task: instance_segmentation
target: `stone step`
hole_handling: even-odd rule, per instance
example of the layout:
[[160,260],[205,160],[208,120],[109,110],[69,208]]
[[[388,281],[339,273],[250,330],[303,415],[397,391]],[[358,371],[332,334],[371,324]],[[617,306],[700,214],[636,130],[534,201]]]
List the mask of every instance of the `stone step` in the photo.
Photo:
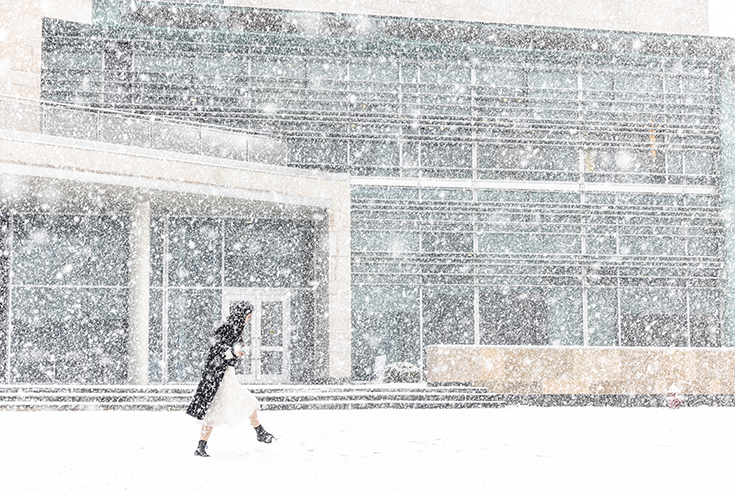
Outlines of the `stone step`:
[[[337,401],[344,402],[375,401],[390,400],[398,402],[428,402],[432,401],[455,402],[471,402],[498,401],[493,395],[471,393],[467,394],[415,393],[362,393],[356,392],[347,394],[323,393],[282,393],[278,394],[264,393],[257,395],[258,399],[263,403],[285,403]],[[12,402],[23,402],[30,403],[34,401],[65,403],[143,403],[149,402],[188,403],[192,397],[192,393],[180,394],[160,394],[84,393],[80,394],[68,393],[26,393],[17,395],[0,394],[0,404]]]
[[[425,392],[429,391],[440,393],[486,393],[486,389],[468,386],[428,386],[420,384],[385,384],[377,385],[360,384],[356,385],[245,385],[252,393],[307,392],[332,393],[363,392]],[[0,393],[35,393],[58,392],[89,393],[99,392],[106,393],[116,393],[120,392],[135,393],[193,393],[197,385],[146,385],[142,386],[134,385],[0,385]]]
[[297,393],[277,394],[269,393],[260,395],[258,400],[273,402],[302,401],[336,400],[345,401],[370,400],[379,400],[388,399],[398,401],[425,401],[432,400],[455,401],[484,401],[490,399],[496,399],[494,395],[475,393],[469,393],[465,394],[457,393],[392,393],[388,392],[384,393],[364,393],[357,392],[346,394],[342,393],[338,394],[334,393]]
[[[351,409],[454,409],[477,408],[500,408],[506,405],[501,401],[444,401],[440,400],[428,401],[358,400],[324,400],[320,401],[276,402],[261,402],[261,410],[328,410]],[[85,402],[68,401],[64,402],[46,401],[13,401],[0,403],[0,410],[34,411],[51,410],[122,410],[145,411],[149,410],[164,411],[184,411],[189,403],[165,402],[97,402],[93,401]]]
[[[249,387],[259,400],[263,410],[331,409],[414,408],[493,408],[506,405],[497,395],[487,394],[483,388],[461,387],[430,387],[419,385],[344,385],[334,386],[314,385],[268,386],[261,385]],[[0,409],[15,410],[185,410],[194,392],[195,386],[97,386],[83,385],[67,386],[45,385],[0,385]]]
[[500,408],[505,406],[504,402],[497,400],[485,400],[465,401],[431,400],[401,401],[395,400],[325,400],[321,401],[279,402],[265,402],[261,403],[263,410],[289,410],[306,409],[310,410],[327,409],[331,410],[342,409],[455,409],[478,408]]

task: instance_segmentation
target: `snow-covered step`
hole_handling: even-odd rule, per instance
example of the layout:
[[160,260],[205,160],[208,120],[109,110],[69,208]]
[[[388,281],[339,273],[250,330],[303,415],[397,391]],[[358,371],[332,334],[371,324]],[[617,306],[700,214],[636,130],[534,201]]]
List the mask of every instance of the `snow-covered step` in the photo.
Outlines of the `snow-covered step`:
[[[323,386],[318,385],[264,386],[251,386],[252,391],[259,398],[263,410],[331,409],[408,408],[492,408],[506,405],[502,398],[488,393],[483,388],[461,387],[436,387],[401,385],[355,385]],[[0,409],[13,410],[47,410],[51,409],[68,410],[183,410],[188,404],[195,390],[195,386],[98,386],[84,385],[68,386],[46,385],[0,385]]]
[[295,401],[273,402],[262,402],[261,405],[264,410],[296,410],[300,409],[313,410],[322,409],[326,410],[345,409],[435,409],[494,408],[500,408],[505,406],[504,402],[498,400],[480,401],[451,401],[435,400],[413,401],[379,400],[322,400],[320,401]]

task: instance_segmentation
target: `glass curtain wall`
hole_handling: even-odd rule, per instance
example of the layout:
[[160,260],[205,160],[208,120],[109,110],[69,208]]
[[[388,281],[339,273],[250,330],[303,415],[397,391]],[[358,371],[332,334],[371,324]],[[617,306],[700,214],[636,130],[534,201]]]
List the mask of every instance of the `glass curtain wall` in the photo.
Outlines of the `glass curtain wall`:
[[[720,319],[723,310],[721,232],[718,197],[710,196],[576,192],[359,187],[353,189],[353,324],[356,347],[356,376],[368,376],[374,356],[387,354],[390,359],[422,362],[422,346],[433,344],[706,347],[723,346]],[[389,328],[391,322],[401,325],[403,330]],[[398,351],[391,343],[407,347]]]
[[[526,27],[483,25],[484,41],[461,42],[463,38],[405,39],[415,29],[481,28],[476,25],[305,13],[263,12],[235,9],[248,25],[200,29],[150,27],[177,16],[156,17],[156,8],[141,6],[128,29],[111,29],[98,25],[85,26],[50,20],[45,20],[42,89],[44,99],[201,121],[282,136],[288,140],[292,165],[349,172],[359,176],[410,177],[462,179],[717,185],[720,146],[718,76],[722,50],[703,39],[692,40],[673,36],[560,31],[549,28],[534,29],[537,42],[521,41],[530,34]],[[368,22],[372,34],[361,37],[350,24],[360,21]],[[335,37],[330,22],[342,21],[347,37]],[[562,33],[575,49],[548,44]],[[310,33],[304,24],[309,18],[324,28]],[[685,56],[686,48],[698,55]]]
[[[168,6],[143,1],[118,29],[45,21],[42,95],[48,99],[207,122],[283,137],[289,143],[290,165],[349,173],[354,177],[352,198],[353,368],[356,379],[369,379],[376,354],[390,360],[423,363],[423,347],[431,343],[518,345],[658,346],[721,346],[721,318],[723,306],[720,182],[720,71],[731,47],[726,41],[691,37],[546,28],[199,6],[175,16]],[[129,65],[109,64],[107,55],[72,64],[82,51],[123,54]]]
[[[13,214],[2,217],[3,252],[0,256],[0,310],[2,321],[1,375],[7,383],[62,384],[119,384],[127,382],[128,306],[128,240],[130,223],[128,216],[106,215]],[[313,252],[314,228],[309,221],[290,220],[190,217],[161,217],[151,219],[150,382],[191,383],[198,381],[212,330],[220,323],[222,288],[287,288],[291,293],[291,363],[299,367],[291,371],[292,380],[306,382],[313,376],[314,336]]]

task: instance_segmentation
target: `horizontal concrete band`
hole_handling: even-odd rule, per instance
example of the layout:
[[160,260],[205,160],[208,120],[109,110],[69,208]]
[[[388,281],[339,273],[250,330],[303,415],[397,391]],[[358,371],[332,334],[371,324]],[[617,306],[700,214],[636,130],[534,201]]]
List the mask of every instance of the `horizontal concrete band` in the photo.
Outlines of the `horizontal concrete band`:
[[716,394],[735,394],[735,349],[612,347],[495,346],[455,345],[433,345],[427,347],[427,383],[467,383],[488,388],[491,392],[517,394],[531,393],[546,394],[666,394],[675,385],[679,393]]

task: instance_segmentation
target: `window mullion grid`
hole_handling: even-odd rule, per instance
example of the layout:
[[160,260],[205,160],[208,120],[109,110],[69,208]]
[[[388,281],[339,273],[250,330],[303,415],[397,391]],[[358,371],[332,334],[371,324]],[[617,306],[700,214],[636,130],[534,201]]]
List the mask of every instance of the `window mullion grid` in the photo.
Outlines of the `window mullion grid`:
[[14,215],[9,213],[7,236],[6,241],[6,246],[8,251],[7,262],[7,284],[8,298],[6,320],[6,365],[5,382],[9,384],[13,381],[11,377],[12,369],[12,351],[13,299],[12,268],[14,251],[13,244],[13,236],[15,224]]
[[169,301],[169,273],[168,269],[169,255],[168,249],[169,245],[169,217],[164,216],[163,241],[163,266],[162,299],[162,328],[161,339],[162,345],[161,364],[161,380],[162,384],[167,384],[169,380],[168,367],[168,349],[169,317],[168,305]]

